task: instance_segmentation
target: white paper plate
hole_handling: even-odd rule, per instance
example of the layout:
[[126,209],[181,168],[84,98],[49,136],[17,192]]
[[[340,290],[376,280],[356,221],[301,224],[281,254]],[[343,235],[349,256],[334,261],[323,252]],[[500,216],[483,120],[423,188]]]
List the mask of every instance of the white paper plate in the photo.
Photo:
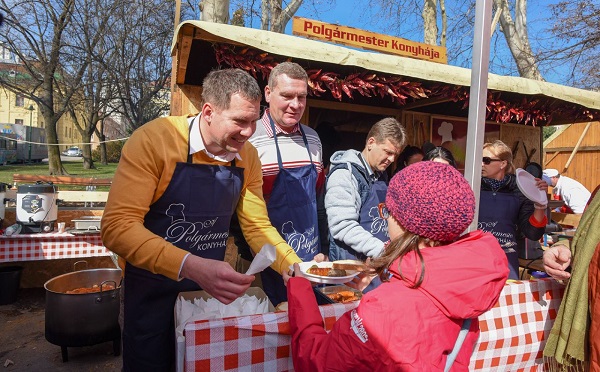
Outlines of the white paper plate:
[[[332,262],[319,262],[311,261],[309,262],[305,262],[299,263],[300,269],[302,276],[312,282],[324,284],[343,284],[348,282],[352,280],[360,272],[352,270],[345,270],[348,275],[341,277],[333,277],[310,274],[306,272],[308,269],[314,265],[316,265],[321,268],[332,268]],[[293,270],[293,264],[289,269]]]
[[548,202],[547,193],[537,187],[535,177],[528,172],[521,168],[516,169],[516,180],[519,190],[530,200],[534,202],[545,206]]

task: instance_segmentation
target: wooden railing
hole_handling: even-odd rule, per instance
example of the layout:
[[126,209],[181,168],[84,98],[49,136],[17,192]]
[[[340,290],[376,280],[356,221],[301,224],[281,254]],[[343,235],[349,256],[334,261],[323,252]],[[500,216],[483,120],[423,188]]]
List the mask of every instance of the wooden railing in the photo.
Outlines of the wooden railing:
[[[87,190],[58,190],[58,200],[69,203],[106,203],[109,191],[96,191],[96,186],[110,186],[112,183],[112,178],[79,177],[69,176],[30,175],[20,174],[13,174],[13,181],[14,185],[25,184],[33,184],[37,182],[50,183],[57,185],[63,185],[86,186]],[[16,189],[7,190],[6,197],[16,199]]]
[[58,185],[68,185],[91,186],[110,186],[112,183],[112,178],[77,177],[71,176],[61,176],[39,175],[17,174],[13,174],[13,182],[17,184],[32,183],[40,182],[51,183]]

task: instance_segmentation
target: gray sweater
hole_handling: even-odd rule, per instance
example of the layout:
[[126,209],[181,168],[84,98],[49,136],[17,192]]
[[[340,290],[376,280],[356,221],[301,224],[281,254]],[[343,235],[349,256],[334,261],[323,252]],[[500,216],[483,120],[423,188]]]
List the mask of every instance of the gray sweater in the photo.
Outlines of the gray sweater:
[[[358,189],[358,182],[352,174],[350,164],[346,169],[338,169],[329,175],[326,185],[325,204],[330,234],[337,240],[343,242],[356,251],[370,257],[378,256],[383,249],[384,243],[362,227],[358,223],[361,206],[361,198]],[[336,151],[331,158],[331,168],[340,163],[357,163],[362,169],[363,165],[359,157],[361,152],[354,150]],[[371,169],[366,169],[369,174],[373,173]]]

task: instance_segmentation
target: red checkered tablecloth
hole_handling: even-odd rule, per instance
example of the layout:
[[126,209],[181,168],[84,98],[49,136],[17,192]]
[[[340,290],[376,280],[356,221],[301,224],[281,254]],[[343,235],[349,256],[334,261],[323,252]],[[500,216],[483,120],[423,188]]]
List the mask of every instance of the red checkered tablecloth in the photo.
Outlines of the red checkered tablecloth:
[[551,279],[527,281],[517,281],[509,283],[505,286],[497,304],[490,310],[479,317],[481,333],[473,355],[471,359],[470,370],[479,371],[532,371],[545,370],[543,362],[543,349],[559,309],[565,286]]
[[40,233],[38,234],[24,234],[8,236],[0,236],[0,262],[11,262],[53,259],[107,256],[112,253],[104,247],[101,239],[100,234],[82,235],[74,235],[67,233]]
[[[236,370],[259,371],[288,371],[293,370],[290,345],[291,339],[287,311],[242,317],[193,322],[186,325],[184,330],[185,342],[185,371],[219,371]],[[358,303],[336,304],[320,306],[326,329],[330,330],[335,322],[346,312],[356,307]]]
[[[511,282],[507,283],[496,306],[479,318],[481,333],[471,360],[470,370],[493,371],[530,371],[543,370],[542,350],[558,311],[564,288],[561,284],[549,279],[542,280]],[[291,340],[287,312],[279,312],[251,316],[194,322],[185,325],[185,371],[222,371],[231,370],[254,371],[288,371],[293,370],[290,348]],[[334,322],[344,313],[355,307],[357,303],[320,306],[325,322],[326,329],[330,330]]]

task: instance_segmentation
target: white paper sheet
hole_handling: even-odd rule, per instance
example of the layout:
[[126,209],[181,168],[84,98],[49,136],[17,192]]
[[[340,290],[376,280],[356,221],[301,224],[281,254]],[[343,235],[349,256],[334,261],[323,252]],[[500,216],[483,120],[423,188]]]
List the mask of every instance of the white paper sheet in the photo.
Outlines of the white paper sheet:
[[265,244],[261,249],[258,254],[254,257],[250,266],[246,273],[248,275],[252,275],[258,273],[262,271],[268,267],[275,261],[276,257],[276,250],[275,246],[269,244]]

